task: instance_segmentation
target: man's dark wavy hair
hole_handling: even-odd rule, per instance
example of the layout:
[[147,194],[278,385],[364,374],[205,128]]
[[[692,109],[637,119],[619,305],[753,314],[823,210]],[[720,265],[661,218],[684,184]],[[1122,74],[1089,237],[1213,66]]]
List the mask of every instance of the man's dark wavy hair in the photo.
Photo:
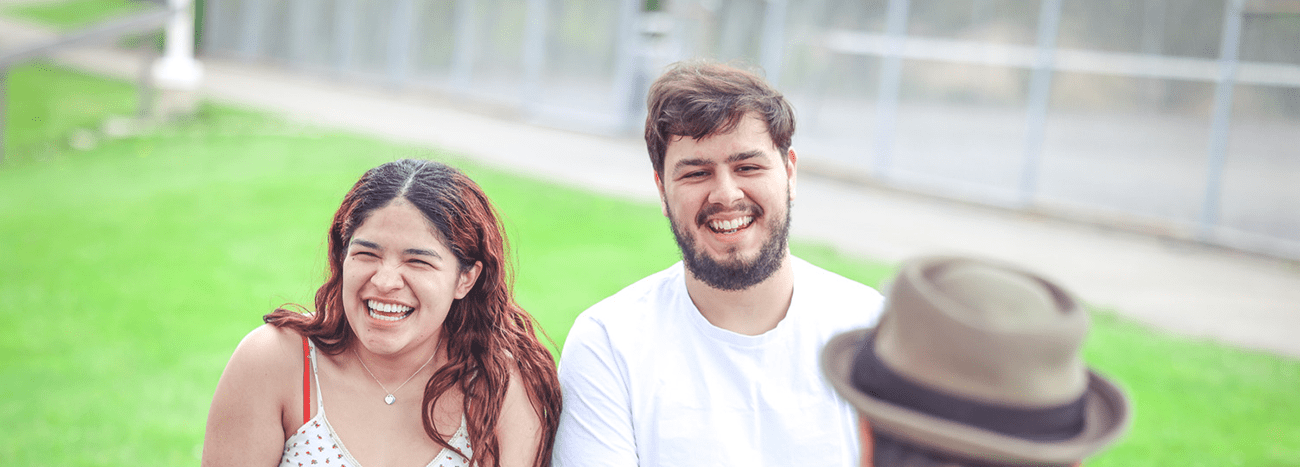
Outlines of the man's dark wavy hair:
[[751,112],[765,122],[770,136],[783,161],[787,157],[795,127],[794,110],[786,99],[755,72],[708,60],[693,60],[676,63],[652,84],[647,97],[648,111],[645,128],[645,138],[651,162],[656,173],[662,178],[666,151],[670,141],[677,137],[689,137],[697,139],[732,131],[746,114]]

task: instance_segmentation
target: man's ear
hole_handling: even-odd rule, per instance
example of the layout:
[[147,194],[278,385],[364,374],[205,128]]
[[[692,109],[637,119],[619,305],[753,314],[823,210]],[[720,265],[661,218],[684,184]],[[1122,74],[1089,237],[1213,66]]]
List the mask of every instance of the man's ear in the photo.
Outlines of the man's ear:
[[795,198],[796,193],[797,171],[797,161],[798,157],[793,147],[788,150],[785,166],[787,173],[789,191],[791,200]]
[[874,452],[873,431],[868,420],[859,413],[859,428],[860,454],[860,467],[874,467],[874,462],[873,456]]
[[664,217],[669,217],[666,201],[666,194],[664,184],[659,173],[654,171],[654,179],[659,195],[659,199],[661,207],[661,212]]

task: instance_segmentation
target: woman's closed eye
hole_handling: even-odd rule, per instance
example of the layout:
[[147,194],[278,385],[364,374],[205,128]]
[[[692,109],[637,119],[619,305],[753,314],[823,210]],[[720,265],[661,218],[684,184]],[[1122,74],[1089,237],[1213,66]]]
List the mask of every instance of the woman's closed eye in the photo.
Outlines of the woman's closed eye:
[[432,263],[421,259],[409,259],[408,263],[424,267],[430,267],[430,268],[434,267]]

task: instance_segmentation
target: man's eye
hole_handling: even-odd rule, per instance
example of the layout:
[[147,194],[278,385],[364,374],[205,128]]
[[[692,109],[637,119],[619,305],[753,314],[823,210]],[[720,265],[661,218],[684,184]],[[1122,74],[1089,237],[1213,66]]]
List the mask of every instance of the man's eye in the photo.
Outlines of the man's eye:
[[691,172],[685,175],[683,178],[697,178],[702,177],[707,175],[707,171],[694,171],[696,172]]

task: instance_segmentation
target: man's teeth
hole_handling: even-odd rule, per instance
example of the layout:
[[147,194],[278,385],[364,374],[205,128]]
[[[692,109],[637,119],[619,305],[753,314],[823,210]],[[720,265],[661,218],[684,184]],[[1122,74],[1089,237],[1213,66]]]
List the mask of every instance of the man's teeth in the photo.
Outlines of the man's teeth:
[[738,229],[749,225],[753,220],[753,216],[746,216],[741,218],[724,221],[713,221],[708,225],[715,231],[722,233],[729,233]]
[[[369,316],[382,320],[393,321],[402,319],[406,317],[406,313],[410,312],[414,308],[406,306],[394,304],[388,304],[371,300],[366,302],[370,310]],[[385,316],[378,313],[382,313],[401,314],[397,316]]]

